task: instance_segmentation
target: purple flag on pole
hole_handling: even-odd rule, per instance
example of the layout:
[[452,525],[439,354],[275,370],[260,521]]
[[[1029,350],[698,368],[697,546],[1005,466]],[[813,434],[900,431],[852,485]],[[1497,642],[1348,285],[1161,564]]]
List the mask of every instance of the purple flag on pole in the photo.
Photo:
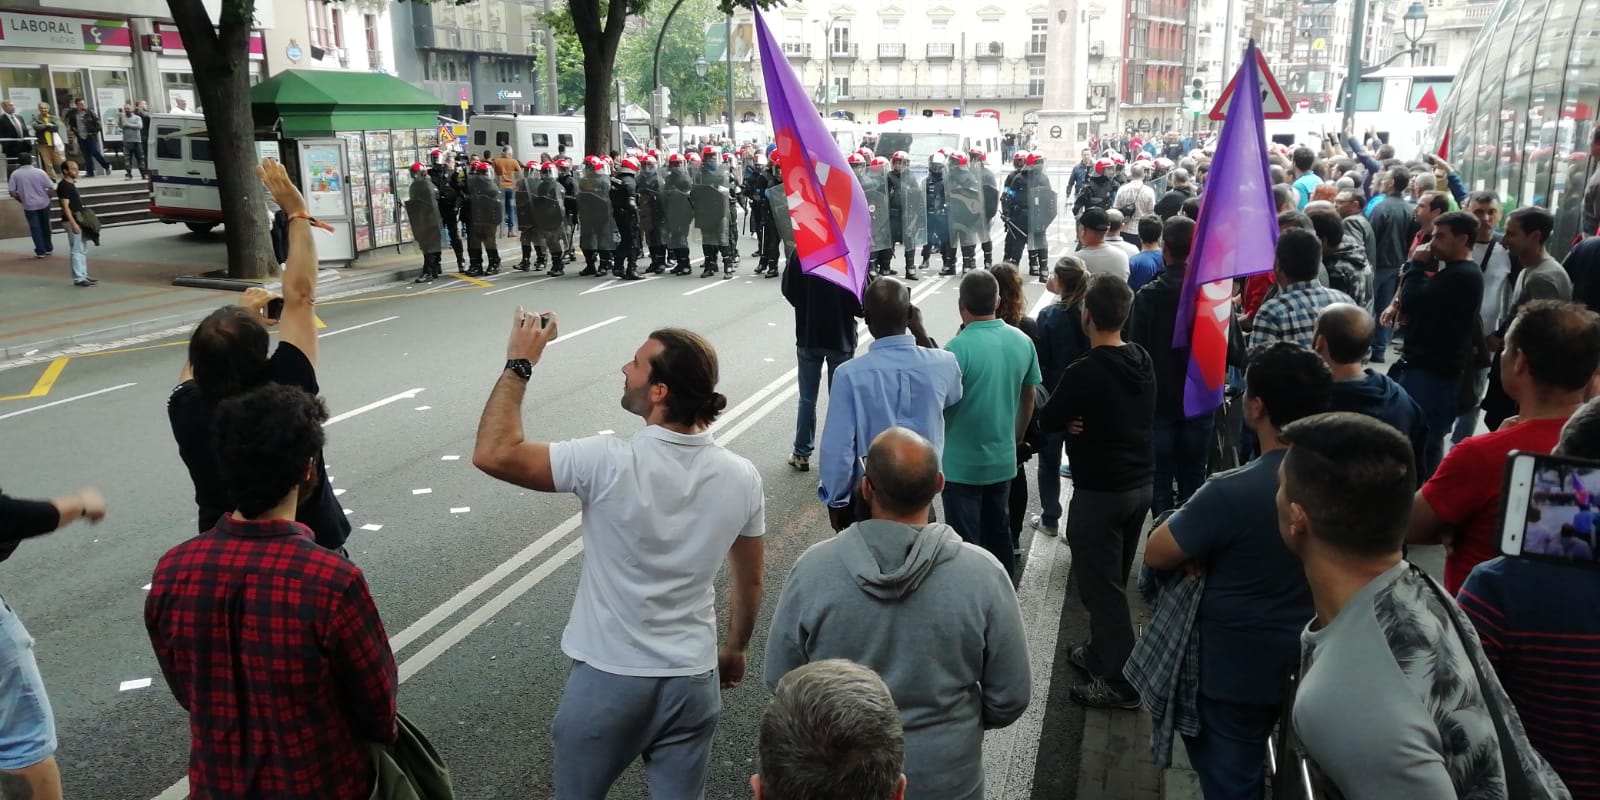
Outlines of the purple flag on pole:
[[872,244],[870,214],[864,192],[767,25],[761,12],[755,9],[755,27],[766,92],[798,258],[802,271],[840,286],[861,298],[869,271]]
[[1190,262],[1185,274],[1174,332],[1173,348],[1188,346],[1190,354],[1184,393],[1185,415],[1192,418],[1211,413],[1223,402],[1229,329],[1232,319],[1232,280],[1272,270],[1278,233],[1276,207],[1269,175],[1257,49],[1251,41],[1234,83],[1235,88],[1205,185]]

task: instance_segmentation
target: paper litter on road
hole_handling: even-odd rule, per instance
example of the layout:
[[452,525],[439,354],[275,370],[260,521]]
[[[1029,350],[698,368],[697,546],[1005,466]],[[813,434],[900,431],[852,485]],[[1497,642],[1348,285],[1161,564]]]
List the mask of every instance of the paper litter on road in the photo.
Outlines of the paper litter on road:
[[152,678],[141,678],[132,680],[122,681],[119,687],[119,691],[126,691],[147,688],[152,685]]
[[450,507],[450,513],[453,514],[467,513],[470,512],[470,507]]
[[430,494],[433,490],[430,488],[421,488],[417,489],[413,489],[412,492],[413,495],[421,495]]
[[381,530],[384,526],[381,524],[369,524],[371,523],[361,526],[361,530],[369,531],[373,531],[373,532]]

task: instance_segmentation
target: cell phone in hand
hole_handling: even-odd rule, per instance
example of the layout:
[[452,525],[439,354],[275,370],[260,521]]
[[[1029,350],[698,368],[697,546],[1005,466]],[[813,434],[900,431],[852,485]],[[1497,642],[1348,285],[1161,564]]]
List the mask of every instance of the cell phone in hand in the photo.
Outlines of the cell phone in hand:
[[1560,456],[1513,451],[1507,457],[1502,498],[1503,506],[1500,551],[1507,556],[1600,568],[1597,556],[1600,552],[1600,462]]
[[284,305],[284,299],[280,297],[276,297],[269,300],[265,307],[265,314],[268,319],[273,320],[281,320],[281,316]]

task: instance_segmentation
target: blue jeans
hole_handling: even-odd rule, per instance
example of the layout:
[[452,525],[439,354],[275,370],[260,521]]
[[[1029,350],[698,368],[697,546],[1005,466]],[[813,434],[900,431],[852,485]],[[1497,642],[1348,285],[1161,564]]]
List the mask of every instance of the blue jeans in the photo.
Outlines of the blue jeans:
[[1041,504],[1040,523],[1047,527],[1057,527],[1062,514],[1060,494],[1060,467],[1063,457],[1065,433],[1050,433],[1040,435],[1040,449],[1037,454],[1039,495]]
[[94,177],[94,167],[97,161],[108,174],[113,168],[103,153],[102,139],[100,133],[78,140],[82,154],[87,177]]
[[1462,376],[1445,376],[1423,369],[1412,367],[1405,370],[1399,383],[1421,408],[1428,428],[1425,463],[1417,466],[1419,476],[1423,481],[1431,476],[1442,459],[1444,438],[1449,434],[1457,414]]
[[982,547],[995,557],[1015,582],[1015,554],[1009,527],[1009,505],[1011,480],[981,486],[946,481],[942,494],[946,521],[966,542]]
[[57,746],[52,710],[34,655],[34,640],[9,606],[0,600],[0,691],[0,766],[0,770],[22,770],[40,763],[53,755]]
[[[1475,435],[1480,416],[1480,408],[1478,404],[1472,408],[1459,414],[1456,419],[1451,439],[1454,444]],[[1471,377],[1479,402],[1481,406],[1489,381],[1489,366],[1480,369],[1476,369]]]
[[839,366],[853,357],[853,352],[815,347],[797,347],[799,399],[793,455],[808,459],[813,454],[816,423],[816,405],[821,386],[821,373],[826,362],[830,388],[834,372]]
[[1158,516],[1165,511],[1180,507],[1195,493],[1206,478],[1214,420],[1210,414],[1193,419],[1156,419],[1153,428],[1154,454],[1154,488],[1151,507],[1151,516]]
[[36,255],[45,255],[51,253],[53,248],[49,207],[37,210],[28,210],[24,212],[33,242]]
[[74,282],[79,283],[89,280],[89,276],[87,267],[86,242],[81,233],[73,233],[68,229],[67,236],[69,242],[70,264]]
[[1279,708],[1274,705],[1258,706],[1217,701],[1200,694],[1198,701],[1201,734],[1195,737],[1184,736],[1183,741],[1205,797],[1235,800],[1261,800],[1264,796],[1266,745],[1279,716]]
[[516,214],[515,193],[515,189],[502,189],[502,195],[505,225],[508,232],[512,231],[516,226]]
[[[1399,284],[1399,269],[1382,269],[1374,271],[1374,314],[1381,314],[1393,300]],[[1376,332],[1371,352],[1375,360],[1381,357],[1386,351],[1393,334],[1393,329],[1380,326]]]

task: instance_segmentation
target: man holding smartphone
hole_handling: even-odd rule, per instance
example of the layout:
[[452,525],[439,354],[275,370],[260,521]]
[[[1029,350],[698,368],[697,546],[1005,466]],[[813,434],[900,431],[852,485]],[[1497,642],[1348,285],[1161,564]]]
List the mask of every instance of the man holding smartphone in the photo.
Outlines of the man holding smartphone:
[[1509,327],[1500,366],[1503,386],[1521,410],[1516,425],[1473,437],[1454,446],[1434,474],[1417,493],[1412,509],[1407,539],[1410,544],[1445,544],[1447,551],[1443,584],[1452,593],[1458,592],[1473,567],[1496,556],[1505,458],[1512,451],[1546,453],[1554,448],[1563,425],[1583,402],[1600,362],[1600,316],[1577,304],[1543,300],[1526,304]]

